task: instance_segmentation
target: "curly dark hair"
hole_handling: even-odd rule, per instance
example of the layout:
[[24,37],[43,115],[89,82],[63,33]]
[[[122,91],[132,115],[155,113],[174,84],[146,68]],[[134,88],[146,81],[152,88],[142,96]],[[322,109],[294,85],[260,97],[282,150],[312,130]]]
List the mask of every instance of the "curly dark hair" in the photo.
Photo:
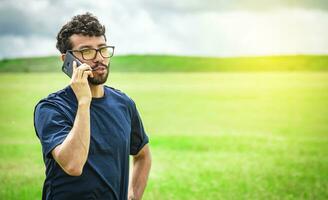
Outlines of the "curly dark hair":
[[74,34],[81,34],[85,36],[104,36],[106,41],[105,30],[105,26],[101,24],[95,16],[88,12],[87,13],[79,15],[74,16],[72,19],[63,26],[57,35],[57,42],[56,47],[60,52],[64,54],[68,50],[72,49],[72,45],[70,41],[70,37]]

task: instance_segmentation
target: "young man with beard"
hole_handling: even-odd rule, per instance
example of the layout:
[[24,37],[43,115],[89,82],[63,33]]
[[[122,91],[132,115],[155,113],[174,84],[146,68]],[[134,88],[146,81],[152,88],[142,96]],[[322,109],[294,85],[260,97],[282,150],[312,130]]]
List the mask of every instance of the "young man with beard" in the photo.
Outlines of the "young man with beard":
[[[134,199],[141,199],[147,182],[151,164],[151,159],[147,136],[144,129],[134,101],[119,90],[104,85],[109,73],[110,60],[114,52],[114,47],[107,45],[105,34],[105,27],[99,23],[98,19],[89,13],[78,15],[62,27],[57,36],[57,47],[61,53],[63,61],[69,51],[83,64],[77,67],[75,61],[73,65],[73,73],[69,85],[63,89],[48,96],[36,105],[34,113],[34,124],[36,133],[42,145],[43,157],[46,167],[46,178],[44,183],[42,199],[69,200],[98,199],[105,200],[115,199],[119,200]],[[132,176],[129,185],[129,155],[133,155],[133,163]]]

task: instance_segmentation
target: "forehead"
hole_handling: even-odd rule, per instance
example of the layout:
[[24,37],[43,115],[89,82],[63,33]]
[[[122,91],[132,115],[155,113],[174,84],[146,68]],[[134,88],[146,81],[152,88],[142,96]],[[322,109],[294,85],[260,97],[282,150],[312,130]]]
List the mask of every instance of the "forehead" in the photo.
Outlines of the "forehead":
[[86,36],[79,34],[74,34],[70,37],[70,41],[72,45],[72,49],[78,49],[82,47],[89,47],[96,48],[103,45],[106,45],[106,41],[104,37],[105,36]]

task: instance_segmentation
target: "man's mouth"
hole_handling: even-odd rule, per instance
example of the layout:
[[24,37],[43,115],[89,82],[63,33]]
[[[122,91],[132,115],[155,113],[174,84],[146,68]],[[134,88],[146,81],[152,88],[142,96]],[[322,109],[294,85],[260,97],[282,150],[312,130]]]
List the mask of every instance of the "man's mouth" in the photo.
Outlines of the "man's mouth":
[[108,68],[105,67],[107,66],[102,65],[98,65],[94,67],[93,66],[92,71],[99,71],[97,70],[102,71]]

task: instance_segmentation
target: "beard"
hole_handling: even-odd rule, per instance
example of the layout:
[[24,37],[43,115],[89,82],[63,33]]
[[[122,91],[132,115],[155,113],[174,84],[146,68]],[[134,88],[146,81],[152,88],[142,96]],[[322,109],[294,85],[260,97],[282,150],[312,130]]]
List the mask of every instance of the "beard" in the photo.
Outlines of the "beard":
[[106,68],[106,74],[98,76],[90,77],[89,75],[88,79],[88,82],[93,85],[99,85],[104,84],[107,80],[109,73],[110,63],[107,65],[106,65],[102,63],[98,63],[94,68],[98,67],[99,65],[101,66],[105,66]]

